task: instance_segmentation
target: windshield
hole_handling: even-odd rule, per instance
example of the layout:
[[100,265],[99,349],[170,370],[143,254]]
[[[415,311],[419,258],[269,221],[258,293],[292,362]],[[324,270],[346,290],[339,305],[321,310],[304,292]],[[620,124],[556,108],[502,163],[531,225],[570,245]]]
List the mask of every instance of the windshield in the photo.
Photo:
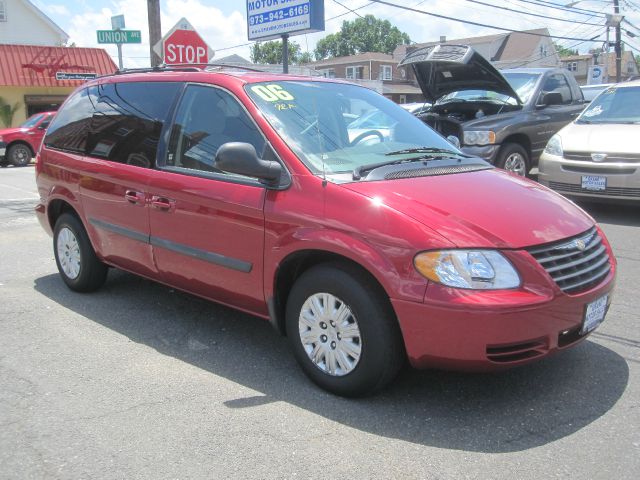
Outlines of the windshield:
[[458,91],[447,94],[438,99],[437,103],[439,104],[460,101],[492,101],[501,104],[509,103],[514,105],[517,104],[517,100],[507,95],[497,93],[497,92],[489,90],[465,90],[463,91]]
[[460,152],[445,139],[418,119],[391,101],[369,89],[353,85],[325,82],[301,81],[283,81],[251,84],[244,86],[247,92],[277,132],[307,167],[316,174],[337,175],[351,173],[360,167],[389,161],[388,153],[403,151],[399,158],[416,156],[415,149],[431,148],[449,151],[455,156]]
[[42,114],[36,114],[27,119],[25,122],[20,125],[20,127],[25,128],[29,128],[34,126],[42,119],[44,115]]
[[501,72],[518,95],[523,103],[528,103],[535,90],[535,86],[541,74],[513,72]]
[[640,123],[640,87],[626,87],[618,88],[614,86],[605,90],[593,100],[576,121],[576,123],[588,123],[633,124]]

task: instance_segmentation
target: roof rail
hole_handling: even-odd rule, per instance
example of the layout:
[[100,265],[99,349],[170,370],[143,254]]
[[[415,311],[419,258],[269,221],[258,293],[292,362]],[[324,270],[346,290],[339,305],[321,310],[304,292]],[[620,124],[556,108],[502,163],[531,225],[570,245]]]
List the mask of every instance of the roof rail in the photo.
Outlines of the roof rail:
[[160,64],[160,65],[153,67],[132,68],[122,69],[117,70],[113,75],[121,75],[139,73],[159,72],[174,71],[201,71],[202,69],[192,65],[190,67],[182,66],[176,66],[179,68],[172,68],[175,66],[171,65]]
[[117,70],[113,75],[120,75],[138,73],[161,72],[173,71],[192,72],[202,71],[211,67],[225,68],[242,70],[263,73],[264,71],[255,68],[238,65],[225,64],[221,63],[200,63],[196,64],[185,63],[181,64],[173,64],[169,65],[165,64],[161,64],[155,67],[131,68]]

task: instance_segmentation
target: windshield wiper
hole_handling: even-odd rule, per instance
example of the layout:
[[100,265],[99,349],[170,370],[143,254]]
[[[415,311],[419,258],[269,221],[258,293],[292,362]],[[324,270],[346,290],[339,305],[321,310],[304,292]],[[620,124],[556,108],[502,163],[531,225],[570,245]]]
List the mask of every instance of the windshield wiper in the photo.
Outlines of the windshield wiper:
[[405,154],[417,154],[421,153],[428,154],[434,153],[439,154],[445,154],[459,156],[463,157],[468,158],[468,156],[464,154],[452,150],[439,148],[429,147],[417,147],[415,148],[411,148],[394,151],[386,153],[385,152],[385,156],[391,156]]

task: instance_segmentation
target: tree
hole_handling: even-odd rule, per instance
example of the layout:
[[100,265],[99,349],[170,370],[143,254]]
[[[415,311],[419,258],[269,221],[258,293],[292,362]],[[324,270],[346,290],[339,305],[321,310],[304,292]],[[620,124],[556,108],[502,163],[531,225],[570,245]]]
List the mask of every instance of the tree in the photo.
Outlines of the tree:
[[569,49],[559,44],[554,42],[553,44],[556,50],[556,51],[560,57],[572,56],[573,55],[578,55],[578,51],[577,49],[575,50]]
[[[259,43],[255,43],[251,48],[251,59],[253,63],[272,64],[282,64],[282,41],[278,40]],[[312,60],[310,52],[302,52],[299,43],[292,41],[288,41],[289,61],[292,64],[308,63]]]
[[339,32],[326,36],[317,43],[314,53],[316,60],[320,60],[340,56],[344,56],[367,52],[378,52],[390,54],[399,44],[409,44],[411,40],[407,34],[401,31],[387,20],[378,19],[372,15],[367,15],[363,18],[359,18],[353,21],[344,21]]
[[0,97],[0,122],[6,127],[12,127],[13,118],[15,113],[20,107],[20,103],[18,101],[12,106],[3,99],[5,98]]

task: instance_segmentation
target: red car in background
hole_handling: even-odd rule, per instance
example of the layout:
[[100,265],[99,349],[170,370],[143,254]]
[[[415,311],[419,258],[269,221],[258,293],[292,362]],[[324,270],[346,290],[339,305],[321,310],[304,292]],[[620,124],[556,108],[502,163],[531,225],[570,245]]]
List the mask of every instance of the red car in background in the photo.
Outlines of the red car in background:
[[17,166],[25,166],[29,164],[40,146],[46,130],[56,112],[42,112],[33,115],[17,128],[8,128],[0,130],[0,166],[6,166],[10,164]]

